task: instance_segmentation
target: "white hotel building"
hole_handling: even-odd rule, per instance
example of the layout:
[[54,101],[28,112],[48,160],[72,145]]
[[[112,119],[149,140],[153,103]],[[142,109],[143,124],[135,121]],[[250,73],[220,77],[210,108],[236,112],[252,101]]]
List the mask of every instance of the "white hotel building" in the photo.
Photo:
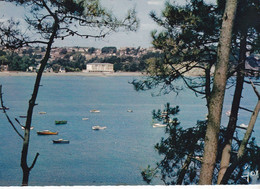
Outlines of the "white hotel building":
[[83,71],[87,72],[114,72],[114,65],[110,63],[90,63],[86,65],[86,70]]

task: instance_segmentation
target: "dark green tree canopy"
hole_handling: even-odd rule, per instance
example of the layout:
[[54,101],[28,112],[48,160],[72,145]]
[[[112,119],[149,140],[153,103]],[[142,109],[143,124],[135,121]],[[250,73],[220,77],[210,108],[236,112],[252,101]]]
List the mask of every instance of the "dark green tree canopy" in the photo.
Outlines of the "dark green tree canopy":
[[[217,5],[208,4],[201,0],[189,0],[185,6],[180,6],[167,2],[160,16],[153,12],[150,13],[151,18],[157,23],[160,28],[160,32],[155,30],[151,33],[153,40],[152,44],[157,49],[161,50],[162,58],[157,58],[146,61],[148,77],[142,80],[135,80],[133,83],[137,90],[148,90],[152,88],[160,88],[162,92],[167,93],[172,91],[177,93],[184,88],[178,86],[177,79],[182,79],[185,83],[186,87],[194,91],[198,95],[203,95],[208,101],[211,91],[211,77],[213,73],[217,59],[217,47],[219,39],[220,30],[225,1],[218,1]],[[255,0],[250,0],[246,1],[238,1],[238,8],[233,37],[228,77],[232,76],[237,72],[239,52],[241,37],[241,31],[246,27],[248,53],[259,53],[259,6],[259,1]],[[195,80],[190,76],[194,76],[198,76]]]
[[[219,41],[222,18],[225,6],[225,1],[218,1],[218,5],[215,6],[206,4],[203,0],[190,0],[185,7],[167,3],[165,4],[165,8],[160,17],[152,12],[151,16],[158,25],[162,28],[161,32],[153,31],[152,34],[154,47],[161,50],[163,57],[146,60],[148,76],[142,80],[135,80],[132,82],[137,90],[148,90],[154,88],[158,88],[165,93],[172,92],[178,92],[184,88],[178,84],[178,79],[182,79],[187,87],[192,90],[197,94],[201,94],[206,97],[207,106],[212,98],[212,68],[214,68],[217,61],[217,49]],[[195,140],[198,133],[196,127],[185,129],[175,129],[176,132],[168,133],[170,127],[175,125],[168,123],[166,130],[166,138],[161,139],[161,143],[155,146],[159,153],[164,155],[163,160],[158,163],[156,167],[151,169],[150,167],[142,172],[145,181],[151,182],[151,178],[157,174],[156,170],[160,169],[161,173],[161,179],[167,184],[184,184],[197,183],[198,174],[190,169],[194,166],[200,169],[200,163],[195,163],[193,154],[182,156],[184,151],[191,148],[186,148],[181,150],[177,153],[180,143],[186,145],[184,141],[180,142],[176,139],[181,139],[190,129],[195,132],[192,134]],[[247,55],[240,50],[243,49],[241,41],[245,38],[246,53],[259,52],[259,2],[251,0],[245,2],[239,0],[238,3],[239,10],[235,19],[235,26],[232,38],[232,45],[227,76],[229,77],[235,74],[240,74],[243,62],[241,57]],[[220,167],[220,158],[223,147],[226,143],[226,139],[227,133],[231,133],[232,146],[228,153],[232,156],[230,162],[236,157],[236,153],[242,141],[236,136],[236,132],[220,128],[220,136],[215,140],[218,145],[218,150],[216,166],[214,170],[213,183],[216,183]],[[254,139],[249,144],[253,144],[252,148],[246,148],[244,159],[234,169],[229,175],[228,184],[246,183],[240,179],[244,170],[243,166],[247,162],[252,163],[253,169],[259,169],[259,165],[252,156],[256,157],[259,152],[259,147],[255,146]],[[200,142],[202,146],[197,152],[203,155],[204,136]],[[200,122],[199,130],[205,133],[206,127],[200,127],[203,122]],[[191,74],[193,70],[196,71],[195,78]],[[192,147],[198,143],[195,142],[189,145]],[[191,140],[186,135],[185,140]],[[202,72],[197,72],[199,68]],[[252,149],[256,150],[253,154]],[[238,119],[236,117],[229,119]],[[243,69],[242,72],[248,71]],[[211,111],[215,114],[217,112]]]
[[[199,178],[199,170],[200,170],[203,157],[203,151],[207,124],[207,120],[202,120],[198,121],[195,127],[183,128],[181,125],[181,120],[178,120],[178,114],[181,113],[179,106],[171,107],[168,102],[163,110],[153,111],[153,119],[166,125],[165,130],[165,134],[161,139],[154,147],[155,149],[162,158],[154,166],[148,165],[147,168],[143,169],[141,173],[144,181],[150,185],[155,177],[159,177],[166,185],[183,185],[198,184]],[[243,178],[244,167],[247,166],[251,171],[259,169],[260,165],[259,161],[255,161],[258,159],[260,152],[260,148],[257,144],[254,137],[250,141],[246,150],[244,159],[234,171],[229,180],[228,184],[248,184],[245,177]],[[220,167],[221,153],[224,145],[226,128],[221,127],[218,145],[219,149],[217,156],[217,162],[214,173],[213,179],[213,183],[217,183],[218,172]],[[242,140],[238,135],[238,133],[235,133],[231,153],[231,159],[235,158],[237,150],[238,150]]]
[[106,54],[111,53],[116,53],[117,52],[117,48],[115,47],[103,47],[101,50],[101,52]]
[[[216,49],[219,36],[219,32],[221,20],[221,15],[218,14],[217,6],[209,5],[200,0],[192,0],[184,6],[178,6],[168,3],[167,2],[161,16],[157,16],[153,11],[150,15],[157,24],[163,28],[163,31],[159,32],[155,31],[152,32],[153,44],[156,49],[160,49],[163,54],[163,58],[155,59],[148,62],[147,61],[149,78],[145,81],[134,81],[136,88],[144,90],[162,86],[162,91],[166,92],[166,93],[171,91],[178,92],[181,88],[177,87],[175,81],[179,78],[183,79],[187,87],[193,90],[198,94],[207,95],[210,90],[210,79],[206,80],[205,76],[211,74],[211,70],[216,61]],[[200,79],[194,80],[187,76],[186,74],[194,70],[202,76]]]

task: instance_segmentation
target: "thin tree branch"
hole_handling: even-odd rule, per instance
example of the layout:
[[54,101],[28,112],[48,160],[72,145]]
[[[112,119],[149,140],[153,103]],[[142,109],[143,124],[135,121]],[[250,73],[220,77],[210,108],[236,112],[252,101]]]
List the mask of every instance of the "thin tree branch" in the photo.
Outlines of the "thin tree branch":
[[30,171],[34,166],[36,162],[38,157],[38,156],[41,154],[37,153],[32,164],[29,168]]
[[15,117],[16,122],[22,127],[26,127],[25,126],[21,124],[19,120],[16,118]]
[[1,106],[3,110],[3,112],[5,115],[8,121],[11,125],[15,131],[18,135],[19,136],[24,140],[24,138],[19,132],[16,128],[11,120],[8,115],[6,111],[6,108],[3,103],[2,93],[3,95],[2,90],[2,85],[0,85],[0,94]]
[[259,101],[260,99],[260,95],[255,86],[253,82],[250,80],[251,84],[252,88],[253,86],[254,91],[258,98]]
[[249,112],[253,112],[253,111],[246,108],[240,106],[239,108]]

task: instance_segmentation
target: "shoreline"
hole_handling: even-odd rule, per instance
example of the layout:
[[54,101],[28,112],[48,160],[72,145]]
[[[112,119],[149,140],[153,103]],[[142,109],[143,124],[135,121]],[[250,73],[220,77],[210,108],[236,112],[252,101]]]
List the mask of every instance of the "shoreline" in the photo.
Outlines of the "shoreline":
[[[46,76],[78,76],[95,77],[99,77],[118,76],[145,76],[145,74],[140,72],[112,72],[114,73],[106,72],[67,72],[63,73],[45,72],[43,73],[43,77]],[[5,72],[0,72],[0,76],[35,76],[38,74],[35,72],[29,72],[11,71],[3,71]]]
[[[44,71],[43,76],[76,76],[95,77],[107,77],[126,76],[149,76],[145,73],[141,72],[120,72],[122,71],[116,72],[90,72],[83,71],[79,72],[57,72],[59,73],[51,72],[45,72]],[[35,72],[31,72],[13,71],[2,71],[4,72],[0,72],[0,77],[3,76],[35,76],[38,74]],[[204,74],[203,70],[196,68],[194,69],[189,71],[184,74],[184,76],[193,77],[199,76],[203,76]],[[214,70],[213,68],[211,71],[211,74],[213,74]]]

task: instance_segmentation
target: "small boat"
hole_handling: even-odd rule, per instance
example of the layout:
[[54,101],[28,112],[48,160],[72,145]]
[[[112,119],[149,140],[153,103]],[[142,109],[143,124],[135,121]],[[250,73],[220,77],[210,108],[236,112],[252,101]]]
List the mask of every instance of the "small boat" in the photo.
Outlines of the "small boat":
[[95,110],[90,110],[91,113],[100,113],[100,110],[99,110],[93,109]]
[[93,126],[92,129],[95,130],[103,130],[107,128],[108,127],[103,126],[105,127],[97,126]]
[[243,123],[238,126],[236,126],[237,128],[247,130],[248,126],[249,125],[247,125]]
[[46,114],[48,112],[38,112],[38,114]]
[[18,117],[22,118],[27,118],[27,116],[25,115],[22,115]]
[[[23,130],[25,130],[25,127],[23,126],[20,128]],[[32,127],[31,125],[30,130],[34,129],[33,125]]]
[[161,117],[164,118],[167,116],[167,111],[163,111],[161,114]]
[[244,128],[248,128],[248,125],[247,125],[243,123],[239,125],[240,127]]
[[225,114],[229,117],[231,115],[231,111],[227,111]]
[[67,124],[67,121],[66,120],[62,120],[58,121],[56,119],[55,124]]
[[90,118],[82,118],[82,120],[88,120]]
[[128,112],[132,112],[134,111],[130,109],[128,110],[126,111]]
[[[230,117],[231,113],[231,111],[228,111],[224,114],[226,114],[226,116]],[[239,113],[238,114],[239,116]]]
[[57,140],[53,140],[53,143],[56,144],[68,144],[69,142],[69,140],[59,139]]
[[153,124],[154,129],[155,128],[160,127],[166,127],[167,125],[168,124],[164,124],[157,123]]
[[37,134],[40,135],[56,135],[59,133],[57,132],[52,132],[48,130],[44,130],[42,131],[37,131]]
[[0,110],[9,110],[9,108],[4,106],[5,107],[0,107]]

